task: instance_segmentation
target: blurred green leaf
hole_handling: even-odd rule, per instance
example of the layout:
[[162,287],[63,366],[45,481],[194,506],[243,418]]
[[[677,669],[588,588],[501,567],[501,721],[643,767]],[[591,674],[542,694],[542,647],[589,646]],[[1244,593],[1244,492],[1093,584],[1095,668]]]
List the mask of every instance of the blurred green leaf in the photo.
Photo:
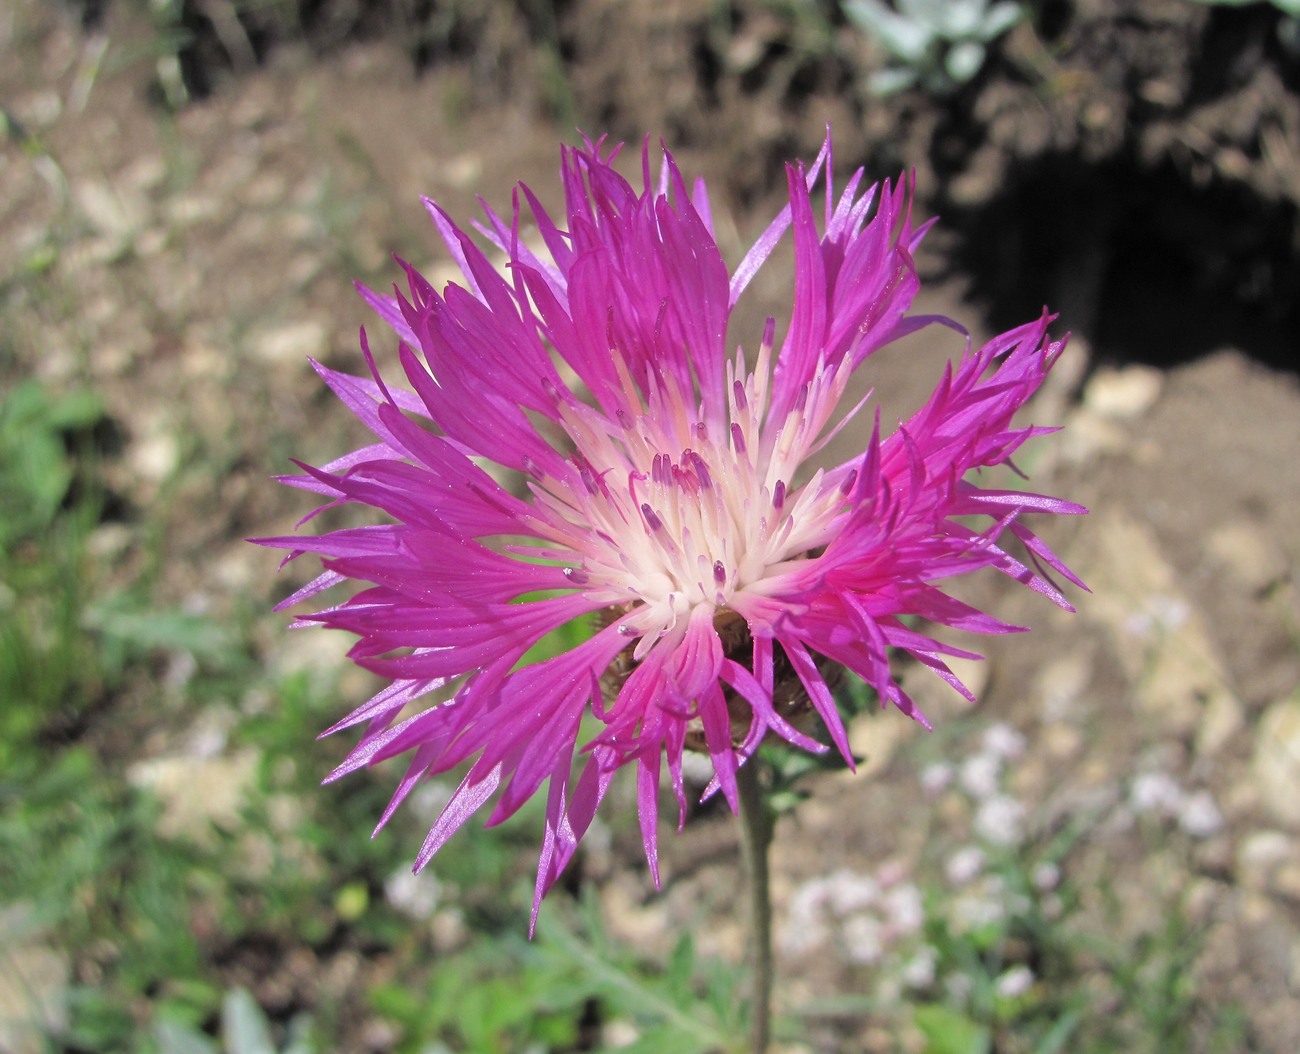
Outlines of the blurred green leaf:
[[232,659],[234,644],[230,631],[210,617],[173,608],[158,608],[136,591],[124,590],[97,599],[87,606],[84,617],[85,626],[122,645],[131,657],[146,655],[154,651],[188,652],[197,659],[223,663]]
[[0,403],[0,504],[6,511],[0,522],[0,549],[18,540],[34,536],[52,523],[74,479],[74,464],[67,451],[65,435],[91,427],[104,415],[99,399],[90,392],[78,391],[59,396],[51,395],[39,381],[27,380],[17,385]]
[[164,1020],[155,1022],[152,1037],[160,1054],[221,1054],[217,1045],[206,1035],[192,1026],[182,1024],[175,1021]]
[[991,1037],[989,1030],[962,1013],[939,1004],[930,1003],[919,1006],[915,1009],[914,1019],[917,1026],[926,1038],[925,1054],[987,1054],[991,1049]]

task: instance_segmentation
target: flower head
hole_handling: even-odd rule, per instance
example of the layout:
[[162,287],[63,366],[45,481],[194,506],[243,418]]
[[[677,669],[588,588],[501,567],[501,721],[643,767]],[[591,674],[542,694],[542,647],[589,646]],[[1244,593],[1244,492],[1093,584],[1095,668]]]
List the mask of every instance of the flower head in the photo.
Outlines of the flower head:
[[[390,296],[358,288],[397,336],[402,385],[383,379],[362,331],[369,379],[315,365],[319,375],[375,435],[376,443],[285,482],[386,513],[389,523],[262,542],[322,557],[325,573],[283,603],[287,607],[349,578],[369,587],[306,620],[357,634],[351,658],[393,682],[331,730],[364,725],[362,739],[334,776],[407,753],[411,760],[380,826],[420,780],[468,762],[468,772],[430,832],[415,864],[421,868],[472,813],[496,796],[490,824],[506,819],[547,782],[547,820],[533,909],[573,855],[617,769],[635,767],[644,849],[657,881],[656,825],[662,765],[683,811],[682,754],[689,744],[709,753],[718,790],[736,807],[736,772],[769,732],[812,751],[827,749],[797,726],[812,710],[851,765],[846,735],[827,680],[842,666],[860,674],[888,704],[925,721],[890,671],[889,650],[906,651],[969,697],[943,658],[970,655],[932,639],[915,619],[987,634],[1016,629],[943,593],[943,580],[989,566],[1068,606],[1047,571],[1077,580],[1021,520],[1026,513],[1079,513],[1080,507],[1040,495],[976,487],[967,473],[1006,462],[1027,438],[1051,430],[1012,423],[1062,350],[1043,317],[967,352],[945,372],[927,403],[889,432],[842,405],[852,374],[879,349],[935,320],[907,314],[919,285],[911,256],[927,228],[912,226],[909,183],[862,188],[861,170],[833,195],[829,139],[812,168],[787,167],[789,202],[732,273],[716,245],[704,183],[688,186],[667,150],[656,174],[645,146],[640,191],[616,172],[600,141],[562,152],[565,219],[559,223],[520,185],[508,219],[487,208],[479,239],[507,258],[505,271],[432,200],[425,205],[465,280],[439,292],[406,263],[406,288]],[[737,300],[786,232],[792,233],[796,273],[792,308],[778,349],[774,319],[752,336],[729,331]],[[862,452],[840,464],[815,467],[829,438],[848,427],[863,435]],[[546,659],[534,646],[582,618],[593,623],[588,639]],[[599,726],[574,777],[581,723],[590,715]],[[826,206],[819,226],[810,193],[824,172]],[[507,487],[484,464],[514,471],[526,484]],[[728,343],[758,336],[751,358]],[[524,240],[528,216],[544,250]],[[1028,565],[1003,547],[1014,537]]]

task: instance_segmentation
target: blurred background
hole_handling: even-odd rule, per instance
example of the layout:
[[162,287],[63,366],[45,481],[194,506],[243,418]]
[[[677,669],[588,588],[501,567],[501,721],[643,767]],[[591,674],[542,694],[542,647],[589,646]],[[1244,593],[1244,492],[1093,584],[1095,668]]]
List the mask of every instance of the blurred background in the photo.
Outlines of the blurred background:
[[[470,825],[415,879],[408,865],[452,786],[429,782],[375,841],[368,838],[398,773],[383,769],[319,787],[350,744],[314,736],[375,689],[343,660],[345,637],[292,631],[269,608],[307,576],[242,539],[286,532],[311,502],[270,480],[296,457],[320,464],[364,441],[305,361],[362,373],[356,329],[374,325],[350,282],[388,288],[397,252],[439,284],[453,277],[418,200],[425,193],[468,221],[477,195],[504,209],[518,179],[558,207],[558,144],[588,133],[667,142],[686,172],[708,178],[720,244],[733,266],[782,203],[785,161],[813,157],[831,125],[837,174],[916,172],[919,211],[943,217],[922,253],[922,310],[954,314],[980,338],[1053,308],[1074,345],[1030,416],[1066,428],[1020,460],[1033,488],[1087,504],[1093,515],[1044,532],[1092,588],[1073,617],[996,582],[971,582],[966,596],[1035,631],[989,644],[990,660],[959,670],[982,699],[973,709],[920,670],[904,674],[937,728],[927,735],[895,713],[855,718],[859,773],[815,773],[780,822],[775,850],[780,1051],[950,1054],[1300,1050],[1300,387],[1300,7],[1291,0],[895,0],[2,0],[0,31],[0,1052],[679,1052],[731,1050],[740,1033],[743,933],[736,898],[736,833],[724,809],[701,806],[664,846],[664,891],[647,879],[628,788],[619,783],[531,943],[524,939],[541,824],[537,808],[491,833]],[[886,422],[912,413],[962,343],[926,331],[873,361],[871,378]],[[788,311],[791,265],[779,257],[755,286],[752,316]]]

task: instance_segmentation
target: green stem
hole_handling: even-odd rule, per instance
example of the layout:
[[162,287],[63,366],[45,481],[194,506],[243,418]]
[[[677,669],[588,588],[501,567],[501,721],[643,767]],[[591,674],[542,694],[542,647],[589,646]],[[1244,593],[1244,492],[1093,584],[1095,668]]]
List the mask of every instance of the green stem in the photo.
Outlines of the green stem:
[[772,916],[770,890],[770,849],[774,828],[774,819],[762,783],[762,764],[756,756],[750,758],[737,772],[742,851],[748,882],[749,934],[749,952],[752,970],[751,1054],[766,1054],[770,1040],[773,972],[771,928]]

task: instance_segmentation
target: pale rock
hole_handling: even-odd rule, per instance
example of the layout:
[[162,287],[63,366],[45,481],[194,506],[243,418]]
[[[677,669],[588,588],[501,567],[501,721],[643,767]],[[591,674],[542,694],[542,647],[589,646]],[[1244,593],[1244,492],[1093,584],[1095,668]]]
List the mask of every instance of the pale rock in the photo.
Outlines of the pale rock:
[[[970,659],[959,657],[947,657],[946,661],[952,671],[978,699],[982,697],[988,685],[991,674],[990,661],[983,659]],[[949,691],[947,698],[954,698]]]
[[430,924],[430,935],[434,950],[446,953],[464,946],[473,935],[461,909],[450,907],[435,913]]
[[286,181],[283,175],[272,171],[263,171],[250,180],[243,192],[243,200],[245,204],[257,206],[268,206],[280,201],[286,196]]
[[252,750],[242,750],[229,755],[197,758],[191,754],[165,756],[144,760],[132,765],[127,774],[132,785],[150,791],[157,796],[164,808],[158,822],[159,833],[166,837],[186,836],[200,843],[210,838],[210,825],[235,826],[246,792],[252,785],[257,773],[258,753]]
[[42,87],[27,94],[19,96],[14,102],[13,111],[20,121],[31,131],[52,127],[58,120],[63,111],[63,101],[58,91],[51,87]]
[[201,327],[195,326],[193,331],[187,335],[178,362],[187,378],[198,381],[215,382],[223,380],[229,373],[233,361],[221,343],[221,338],[201,332]]
[[1225,691],[1211,696],[1206,702],[1196,740],[1196,754],[1201,757],[1214,757],[1244,727],[1245,717],[1242,705],[1235,696]]
[[159,153],[143,153],[128,164],[122,173],[122,178],[134,191],[146,195],[158,190],[167,178],[169,170],[167,163]]
[[1206,542],[1206,551],[1255,595],[1262,594],[1289,575],[1288,556],[1278,543],[1255,526],[1245,523],[1235,523],[1220,527],[1211,533]]
[[1272,889],[1277,893],[1291,900],[1300,902],[1300,861],[1291,861],[1280,866],[1273,877]]
[[1083,405],[1093,413],[1103,418],[1119,421],[1135,420],[1151,408],[1159,396],[1163,383],[1163,372],[1150,366],[1131,365],[1121,369],[1101,368],[1094,373],[1083,394]]
[[1225,876],[1232,873],[1234,864],[1234,849],[1231,837],[1224,829],[1207,838],[1201,839],[1194,849],[1195,868],[1203,875]]
[[1184,908],[1190,921],[1203,926],[1211,920],[1224,892],[1224,885],[1210,878],[1200,877],[1193,880],[1188,886]]
[[249,345],[254,355],[267,362],[298,364],[309,358],[321,358],[327,348],[328,332],[325,324],[314,320],[300,320],[265,328],[249,336]]
[[473,152],[467,152],[454,156],[445,162],[443,168],[443,174],[450,184],[456,188],[463,189],[474,186],[480,179],[483,169],[483,163],[481,157]]
[[141,233],[135,244],[135,251],[142,257],[150,257],[159,255],[167,246],[169,235],[165,228],[159,227],[151,227]]
[[1094,592],[1084,610],[1088,618],[1107,627],[1113,636],[1116,654],[1135,690],[1139,705],[1166,735],[1181,738],[1197,734],[1207,713],[1222,714],[1232,710],[1235,700],[1199,611],[1190,604],[1179,589],[1177,573],[1164,556],[1149,526],[1114,512],[1090,525],[1098,549],[1092,562],[1097,569],[1090,575]]
[[137,539],[131,527],[119,521],[114,521],[101,524],[94,529],[87,538],[86,547],[88,553],[105,564],[110,566],[121,560]]
[[302,671],[326,673],[335,678],[346,660],[348,644],[336,634],[321,632],[316,626],[305,626],[281,635],[268,661],[269,671],[276,677],[285,677]]
[[324,263],[318,253],[309,252],[300,254],[294,258],[286,269],[285,273],[288,284],[294,288],[303,289],[310,285],[322,272],[325,268]]
[[319,219],[311,211],[288,212],[274,217],[271,221],[276,224],[276,234],[286,242],[304,242],[318,234],[321,228]]
[[250,551],[251,547],[241,540],[226,546],[211,563],[212,581],[227,593],[234,594],[251,592],[272,565],[268,561],[259,558],[261,554]]
[[129,446],[126,456],[127,463],[134,474],[143,480],[155,484],[160,484],[170,477],[179,465],[180,457],[179,440],[175,434],[160,426],[152,429]]
[[1263,890],[1245,890],[1239,899],[1238,906],[1239,917],[1244,924],[1253,927],[1267,927],[1276,925],[1277,919],[1276,905]]
[[865,759],[857,766],[856,778],[870,779],[880,775],[887,767],[900,746],[914,737],[921,730],[921,726],[913,721],[901,719],[900,715],[871,709],[854,718],[848,728],[849,745],[854,755]]
[[430,261],[420,268],[420,272],[427,280],[434,289],[442,293],[449,284],[465,285],[466,280],[459,267],[454,262],[436,259]]
[[1040,737],[1040,742],[1048,755],[1055,760],[1067,760],[1078,756],[1084,745],[1084,734],[1072,726],[1062,723],[1053,723],[1044,728]]
[[120,246],[128,241],[144,224],[147,213],[147,207],[144,197],[132,189],[111,186],[104,180],[90,179],[78,183],[74,188],[74,194],[81,212],[94,228],[111,242]]
[[632,892],[627,883],[614,881],[602,890],[601,903],[602,913],[608,932],[630,946],[643,948],[665,945],[665,934],[670,933],[667,905],[663,897],[657,897],[647,903]]
[[[903,685],[921,710],[932,723],[937,725],[945,719],[969,714],[971,705],[968,700],[929,670],[919,666],[907,671]],[[986,691],[991,675],[991,661],[984,659],[968,659],[957,657],[944,657],[952,672],[978,700]],[[941,632],[939,640],[969,646],[969,641],[957,641],[956,634],[946,639]]]
[[180,194],[170,199],[166,207],[166,218],[172,225],[184,228],[218,217],[221,212],[221,203],[217,197],[197,194]]
[[1264,806],[1276,821],[1293,830],[1300,830],[1300,698],[1292,698],[1275,704],[1267,709],[1258,724],[1252,772]]
[[0,994],[0,1050],[8,1054],[42,1054],[50,1048],[49,1037],[63,1032],[69,1023],[66,993],[72,971],[67,958],[52,947],[44,935],[36,931],[31,921],[36,911],[29,905],[13,904],[0,910]]
[[1269,889],[1278,869],[1296,856],[1296,847],[1292,838],[1283,832],[1274,830],[1256,830],[1242,838],[1238,846],[1236,856],[1236,880],[1246,889],[1262,891]]
[[1260,803],[1260,792],[1252,780],[1240,779],[1231,782],[1221,789],[1220,805],[1228,821],[1233,824],[1250,824],[1256,819],[1262,807]]
[[1130,440],[1124,429],[1113,421],[1088,412],[1078,412],[1070,416],[1066,427],[1059,437],[1056,454],[1062,463],[1068,465],[1085,464],[1101,456],[1120,453],[1129,446]]
[[625,1018],[614,1018],[605,1022],[600,1026],[602,1043],[608,1049],[619,1049],[633,1044],[642,1037],[642,1032],[634,1022]]
[[1044,720],[1050,722],[1068,721],[1078,716],[1079,704],[1091,677],[1095,660],[1089,650],[1077,649],[1048,661],[1034,678],[1033,695],[1041,701]]

